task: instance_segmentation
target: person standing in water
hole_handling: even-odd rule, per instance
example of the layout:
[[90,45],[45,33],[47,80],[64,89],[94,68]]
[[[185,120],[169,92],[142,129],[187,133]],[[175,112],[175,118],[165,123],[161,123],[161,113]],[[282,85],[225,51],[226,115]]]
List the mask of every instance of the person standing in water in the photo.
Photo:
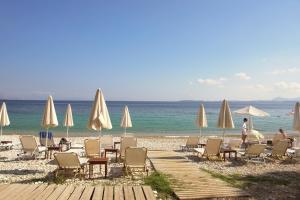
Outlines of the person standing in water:
[[245,141],[247,137],[247,130],[248,132],[247,125],[248,119],[246,118],[243,119],[242,132],[242,140],[244,145],[245,143]]

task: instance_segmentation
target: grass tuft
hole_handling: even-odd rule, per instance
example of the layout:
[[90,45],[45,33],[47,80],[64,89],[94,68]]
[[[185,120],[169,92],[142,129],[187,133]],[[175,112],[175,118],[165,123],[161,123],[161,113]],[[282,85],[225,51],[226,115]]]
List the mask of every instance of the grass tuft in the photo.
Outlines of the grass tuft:
[[153,172],[153,173],[144,179],[144,183],[147,185],[151,186],[153,190],[155,190],[160,194],[159,196],[167,197],[168,196],[172,196],[173,193],[171,187],[170,188],[170,183],[167,176],[161,173],[155,172]]

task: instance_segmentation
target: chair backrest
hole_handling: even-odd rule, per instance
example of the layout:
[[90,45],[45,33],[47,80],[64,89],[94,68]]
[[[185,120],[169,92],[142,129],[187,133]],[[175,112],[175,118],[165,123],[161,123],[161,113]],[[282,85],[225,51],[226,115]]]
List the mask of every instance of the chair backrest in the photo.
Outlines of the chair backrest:
[[251,156],[260,156],[263,152],[264,154],[264,151],[266,147],[266,145],[264,144],[253,144],[249,146],[246,150],[246,155]]
[[146,165],[147,149],[143,147],[142,148],[138,147],[127,147],[125,151],[125,164],[131,166],[129,165],[140,166],[144,166]]
[[95,157],[100,157],[101,153],[100,148],[100,139],[86,139],[85,141],[84,139],[85,151],[86,155],[88,158]]
[[284,139],[284,137],[280,134],[275,134],[272,140],[272,144],[273,146],[277,144],[279,141]]
[[240,148],[242,141],[239,139],[231,139],[230,141],[229,139],[228,146],[230,149],[236,149]]
[[189,136],[187,140],[186,145],[187,146],[197,147],[199,143],[199,137],[197,136]]
[[121,138],[120,149],[120,155],[122,159],[125,157],[125,151],[127,147],[137,147],[137,139],[134,137],[123,137]]
[[222,141],[222,139],[218,138],[208,138],[207,143],[205,147],[205,153],[208,155],[218,155],[220,152]]
[[48,139],[47,136],[47,132],[43,131],[42,131],[40,132],[39,133],[39,137],[40,143],[42,146],[46,146],[46,139],[47,141],[47,146],[54,146],[55,144],[53,139],[53,135],[52,132],[48,132]]
[[101,138],[101,142],[100,140],[101,144],[101,147],[106,148],[108,148],[113,146],[113,136],[111,135],[103,135]]
[[35,137],[31,135],[22,135],[24,136],[20,136],[20,141],[24,152],[34,152],[38,147],[38,145]]
[[272,151],[272,156],[283,156],[285,155],[289,145],[289,140],[281,140],[279,141],[273,146]]
[[80,162],[77,154],[72,152],[63,152],[59,153],[55,153],[54,156],[57,163],[59,167],[59,168],[64,169],[73,169],[80,168]]

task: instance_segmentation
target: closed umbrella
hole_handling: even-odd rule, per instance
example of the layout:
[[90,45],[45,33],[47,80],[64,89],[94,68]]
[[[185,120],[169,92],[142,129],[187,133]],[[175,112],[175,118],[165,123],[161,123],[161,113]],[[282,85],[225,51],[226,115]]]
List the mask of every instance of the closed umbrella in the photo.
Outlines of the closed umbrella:
[[300,133],[300,104],[298,101],[295,105],[294,114],[293,124],[293,128],[295,131],[299,131]]
[[132,127],[132,124],[130,115],[129,111],[128,106],[125,106],[123,112],[123,114],[121,120],[120,126],[125,129],[124,130],[125,136],[126,134],[126,129]]
[[264,117],[271,116],[268,113],[255,107],[250,105],[243,108],[239,109],[235,111],[234,112],[234,113],[242,115],[247,115],[249,118],[249,129],[251,134],[255,135],[258,140],[264,138],[264,136],[256,130],[253,129],[253,123],[252,116],[260,117]]
[[223,129],[223,139],[224,141],[225,134],[225,130],[228,129],[233,129],[234,127],[234,122],[233,122],[231,113],[229,105],[227,101],[225,100],[223,100],[220,110],[219,115],[217,127]]
[[0,109],[0,118],[1,134],[1,138],[2,136],[2,127],[9,126],[10,124],[9,116],[8,115],[6,105],[4,101]]
[[44,112],[42,120],[41,126],[47,129],[46,136],[46,146],[47,148],[48,134],[49,128],[53,128],[58,126],[58,122],[54,105],[52,96],[49,96],[45,106],[44,108]]
[[104,97],[102,91],[99,89],[97,89],[93,105],[90,115],[88,123],[88,126],[87,126],[89,129],[99,131],[99,136],[101,135],[101,131],[103,128],[106,129],[112,129],[112,125],[110,119],[109,114]]
[[200,130],[200,137],[202,136],[201,129],[204,128],[208,127],[207,122],[206,114],[205,109],[203,104],[201,104],[197,115],[196,123]]
[[72,113],[72,109],[70,104],[68,104],[67,109],[65,115],[64,126],[67,127],[67,137],[68,139],[69,132],[69,128],[74,126]]

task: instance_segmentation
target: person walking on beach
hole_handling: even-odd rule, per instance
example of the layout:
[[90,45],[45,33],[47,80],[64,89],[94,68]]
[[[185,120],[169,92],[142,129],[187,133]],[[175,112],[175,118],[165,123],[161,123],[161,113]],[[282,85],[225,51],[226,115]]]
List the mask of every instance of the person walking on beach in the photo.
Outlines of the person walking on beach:
[[247,137],[247,131],[248,131],[247,127],[247,123],[248,119],[246,118],[243,119],[242,132],[242,140],[244,145],[245,143],[245,141]]

